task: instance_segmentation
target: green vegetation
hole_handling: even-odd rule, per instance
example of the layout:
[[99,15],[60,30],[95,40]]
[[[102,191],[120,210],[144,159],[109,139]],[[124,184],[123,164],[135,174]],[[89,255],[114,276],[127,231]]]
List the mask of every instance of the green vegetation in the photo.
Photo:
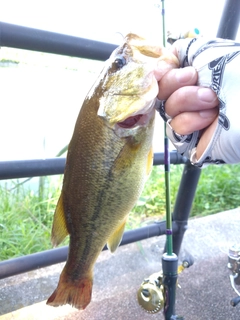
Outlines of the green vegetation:
[[9,59],[1,59],[0,62],[0,66],[4,66],[4,65],[8,66],[9,64],[18,65],[19,62],[15,60]]
[[[0,186],[0,245],[1,249],[0,254],[0,260],[3,260],[14,257],[49,249],[51,248],[50,238],[52,219],[58,197],[60,192],[62,177],[56,177],[41,179],[36,192],[32,190],[24,184],[14,181]],[[192,210],[191,216],[201,216],[211,214],[238,207],[239,203],[240,175],[240,165],[236,165],[230,166],[226,165],[221,167],[215,166],[210,166],[202,171],[201,176]],[[127,226],[128,229],[135,228],[154,221],[164,219],[165,209],[164,170],[162,166],[154,167],[151,175],[137,204],[130,215]],[[177,166],[171,165],[171,200],[173,205],[174,203],[182,173],[182,166]]]
[[[239,193],[240,187],[240,165],[230,165],[216,166],[212,165],[202,170],[191,212],[191,217],[200,217],[235,208],[240,206],[240,197]],[[162,220],[165,216],[165,200],[164,177],[164,169],[162,165],[154,168],[150,177],[146,184],[142,194],[130,217],[130,225],[134,226],[158,219]],[[171,169],[171,197],[172,211],[175,201],[182,174],[183,165],[173,166],[172,164]]]
[[44,192],[40,186],[39,191],[35,192],[28,188],[23,184],[12,181],[12,182],[0,187],[0,212],[1,210],[0,219],[0,260],[40,251],[50,248],[50,243],[51,223],[58,195],[60,191],[58,185],[52,184],[50,179],[46,178]]

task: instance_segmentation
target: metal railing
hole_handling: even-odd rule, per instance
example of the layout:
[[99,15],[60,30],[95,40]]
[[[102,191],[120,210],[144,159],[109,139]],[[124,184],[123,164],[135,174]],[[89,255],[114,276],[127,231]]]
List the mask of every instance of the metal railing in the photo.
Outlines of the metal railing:
[[[107,59],[112,51],[116,48],[116,45],[50,32],[0,22],[0,46],[24,49],[58,54],[98,60],[102,61]],[[200,175],[200,169],[192,166],[186,159],[179,156],[175,151],[170,154],[171,163],[176,164],[185,163],[183,174],[173,212],[173,250],[178,256],[184,234],[187,227],[187,223],[198,182]],[[54,158],[43,160],[5,161],[0,162],[0,180],[7,179],[62,174],[64,170],[65,162],[65,158]],[[68,247],[61,247],[63,248],[54,249],[0,262],[0,279],[57,263],[65,261],[67,257]],[[217,36],[232,39],[236,38],[240,17],[240,1],[236,0],[229,0],[226,3],[218,31]],[[126,244],[155,236],[163,235],[165,232],[165,222],[160,222],[149,226],[125,232],[123,238],[121,245]],[[154,165],[164,164],[164,153],[159,153],[154,155]]]
[[[81,38],[40,30],[0,22],[0,46],[6,46],[10,47],[57,54],[99,60],[106,60],[116,47],[116,45]],[[4,161],[0,162],[0,180],[10,179],[62,174],[64,170],[66,158],[52,158],[43,160],[43,159],[11,161]],[[67,257],[68,247],[63,247],[33,254],[0,262],[0,279],[57,263],[65,261]],[[125,232],[121,244],[122,245],[152,237],[165,234],[165,221],[148,226]],[[178,221],[173,222],[173,230],[175,235],[181,234],[181,240],[185,230],[190,209],[186,216],[182,215]],[[187,159],[182,157],[176,152],[170,152],[170,164],[187,164]],[[154,165],[164,165],[164,153],[156,153],[154,156]],[[192,201],[189,197],[183,202],[189,201],[187,208],[191,207]],[[175,251],[181,245],[175,243]],[[179,242],[178,238],[173,242]],[[189,186],[186,190],[189,190]]]
[[[65,158],[51,158],[43,160],[44,159],[28,160],[6,161],[0,161],[0,180],[3,180],[19,178],[26,178],[31,177],[52,175],[63,174],[66,160]],[[187,162],[187,159],[182,157],[176,152],[170,152],[170,158],[171,164],[182,164]],[[153,165],[164,165],[164,153],[154,153],[154,160]]]
[[[4,161],[0,162],[0,180],[41,176],[63,174],[66,160],[65,158],[51,158],[53,159],[39,160]],[[68,246],[49,250],[33,254],[0,262],[0,279],[1,279],[47,266],[65,261],[66,261],[68,252]],[[152,237],[163,235],[166,229],[165,221],[161,222],[157,222],[151,225],[125,232],[120,245],[124,245]],[[176,152],[170,152],[170,162],[173,164],[182,164],[187,163],[187,159],[181,156]],[[154,165],[164,165],[164,153],[156,153],[154,156]],[[173,222],[173,229],[174,233],[180,232],[179,231],[178,223]],[[107,249],[105,246],[103,250]]]

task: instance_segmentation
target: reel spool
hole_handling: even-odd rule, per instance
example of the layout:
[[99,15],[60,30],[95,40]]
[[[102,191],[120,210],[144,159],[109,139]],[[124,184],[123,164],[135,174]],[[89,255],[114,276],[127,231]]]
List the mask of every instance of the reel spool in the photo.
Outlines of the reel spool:
[[[159,312],[164,306],[165,301],[164,298],[165,289],[163,283],[163,272],[162,270],[159,272],[151,275],[143,281],[137,293],[137,297],[139,305],[146,311],[153,314]],[[178,266],[178,274],[182,272],[185,269],[190,267],[194,262],[193,257],[189,255],[188,257],[183,260],[182,264]],[[182,319],[180,316],[175,319]]]
[[231,305],[235,307],[236,305],[240,303],[240,293],[236,287],[236,285],[240,285],[240,245],[236,244],[234,245],[233,245],[229,248],[228,259],[228,267],[230,271],[231,269],[230,279],[231,285],[233,289],[237,294],[238,296],[232,299],[230,303],[231,303]]
[[228,268],[231,270],[234,277],[234,280],[235,284],[240,285],[240,245],[234,244],[236,245],[232,245],[229,249],[228,260]]
[[164,304],[163,292],[164,288],[162,284],[162,279],[163,275],[162,272],[158,272],[160,273],[155,273],[153,274],[143,281],[138,291],[137,296],[138,302],[142,308],[146,310],[149,313],[157,313],[163,308]]

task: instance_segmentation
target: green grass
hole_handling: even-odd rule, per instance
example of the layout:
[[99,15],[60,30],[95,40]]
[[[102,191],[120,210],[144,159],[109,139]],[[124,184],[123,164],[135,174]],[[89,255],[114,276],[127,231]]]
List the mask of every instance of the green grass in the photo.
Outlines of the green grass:
[[0,260],[32,253],[44,250],[51,247],[50,241],[51,223],[58,195],[60,191],[59,189],[60,183],[52,184],[50,179],[46,178],[45,181],[44,191],[39,190],[35,192],[27,188],[22,184],[18,184],[18,182],[13,182],[0,187],[0,249]]
[[[191,217],[200,217],[235,208],[240,206],[240,165],[225,165],[223,166],[210,166],[202,170],[191,212]],[[149,180],[147,182],[136,207],[134,208],[129,220],[130,227],[134,227],[137,225],[145,224],[157,219],[164,219],[165,215],[165,200],[164,177],[164,168],[161,166],[154,168]],[[171,186],[171,197],[172,211],[175,201],[182,174],[183,166],[182,164],[177,166],[171,166],[170,184]]]
[[226,165],[218,167],[216,166],[210,166],[202,171],[202,173],[196,194],[196,196],[192,210],[192,216],[202,216],[212,214],[218,212],[235,208],[240,206],[240,164],[236,165]]
[[[0,186],[0,260],[3,260],[40,251],[51,248],[50,237],[52,220],[57,200],[60,192],[62,177],[55,179],[49,177],[41,180],[40,189],[34,192],[23,184],[18,184],[18,181],[13,181],[4,185]],[[234,208],[239,207],[240,171],[240,165],[226,165],[221,167],[215,166],[210,166],[202,171],[195,199],[192,208],[191,217],[197,217],[207,215]],[[130,214],[127,225],[127,229],[135,228],[157,220],[164,220],[165,212],[165,202],[164,173],[163,166],[154,167],[151,175],[137,204]],[[182,165],[174,166],[171,166],[171,202],[173,207],[182,173]]]

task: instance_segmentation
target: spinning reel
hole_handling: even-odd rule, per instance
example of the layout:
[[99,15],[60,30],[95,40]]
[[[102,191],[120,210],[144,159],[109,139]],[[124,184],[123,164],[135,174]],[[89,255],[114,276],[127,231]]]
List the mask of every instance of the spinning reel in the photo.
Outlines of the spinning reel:
[[[138,302],[142,308],[146,310],[149,313],[156,313],[164,308],[164,312],[168,312],[166,310],[169,306],[168,307],[169,298],[175,297],[175,293],[177,284],[177,274],[181,273],[184,269],[189,267],[193,264],[193,260],[191,258],[183,260],[182,265],[177,267],[178,261],[176,255],[173,254],[172,258],[171,258],[165,254],[163,256],[163,271],[158,272],[153,274],[144,280],[141,285],[139,289],[137,294]],[[177,320],[182,320],[183,318],[178,316],[174,316],[170,319]],[[174,272],[175,266],[177,271],[178,272]],[[170,266],[170,274],[168,272]]]
[[162,270],[161,272],[155,273],[151,275],[143,281],[138,291],[137,296],[139,304],[149,313],[156,313],[160,311],[163,307],[164,305],[164,292],[163,279],[163,275]]
[[240,285],[240,245],[234,244],[236,245],[232,245],[229,249],[228,258],[228,267],[230,271],[231,269],[230,279],[231,285],[233,289],[237,294],[238,296],[232,299],[231,301],[231,305],[235,307],[240,301],[240,293],[236,287],[236,285]]

